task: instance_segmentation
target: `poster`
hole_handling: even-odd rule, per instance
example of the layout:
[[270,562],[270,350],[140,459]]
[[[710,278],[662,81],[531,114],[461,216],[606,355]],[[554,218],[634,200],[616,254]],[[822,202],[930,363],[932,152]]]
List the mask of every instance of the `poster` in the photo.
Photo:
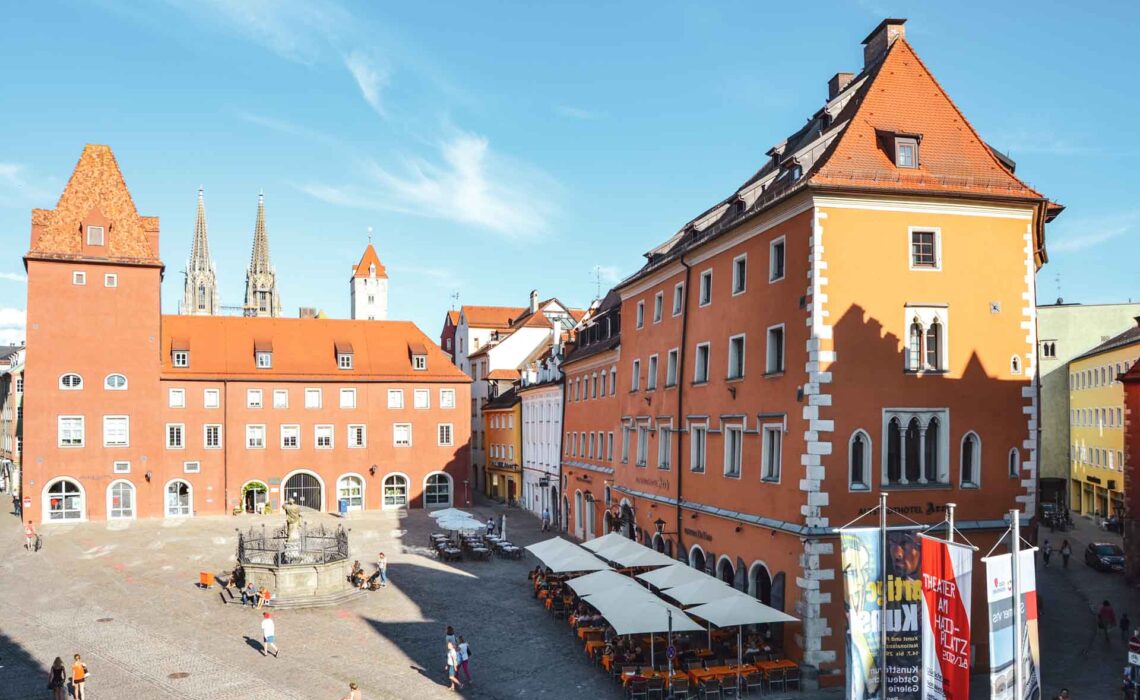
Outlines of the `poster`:
[[[918,700],[921,696],[921,636],[920,613],[922,595],[921,566],[921,542],[916,534],[908,530],[894,530],[887,533],[886,584],[882,583],[881,534],[879,528],[858,528],[841,530],[841,555],[845,587],[845,605],[848,618],[847,669],[848,687],[847,697],[857,700]],[[880,680],[881,623],[886,626],[886,683]]]
[[1014,620],[1012,604],[1012,586],[1011,553],[986,558],[986,583],[989,618],[989,638],[992,700],[1038,700],[1041,696],[1037,609],[1034,564],[1034,548],[1020,552],[1019,579],[1023,625],[1021,634],[1022,654],[1023,688],[1016,688],[1014,661]]
[[922,536],[922,657],[923,663],[922,700],[968,700],[969,691],[971,630],[970,625],[972,566],[973,550],[967,546],[938,539]]

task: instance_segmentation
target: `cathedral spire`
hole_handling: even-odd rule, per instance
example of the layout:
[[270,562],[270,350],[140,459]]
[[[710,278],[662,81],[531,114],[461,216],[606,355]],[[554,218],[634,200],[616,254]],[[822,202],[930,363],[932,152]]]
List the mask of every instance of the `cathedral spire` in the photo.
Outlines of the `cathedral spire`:
[[187,263],[184,296],[180,306],[180,314],[207,315],[215,315],[220,311],[215,268],[209,252],[203,188],[199,186],[198,195],[197,215],[190,257]]
[[250,264],[247,271],[246,296],[244,309],[247,316],[264,316],[277,317],[281,316],[281,303],[276,284],[275,272],[271,264],[268,238],[265,222],[264,196],[259,192],[257,213]]

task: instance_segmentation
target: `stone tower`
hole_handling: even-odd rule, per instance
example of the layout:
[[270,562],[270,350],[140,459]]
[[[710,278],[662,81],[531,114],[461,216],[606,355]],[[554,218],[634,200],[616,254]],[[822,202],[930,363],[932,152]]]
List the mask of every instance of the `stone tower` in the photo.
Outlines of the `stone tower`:
[[215,267],[209,252],[203,188],[199,188],[198,197],[197,216],[191,252],[186,268],[183,300],[180,304],[179,313],[185,315],[215,315],[219,313],[219,294],[217,286]]
[[388,276],[370,240],[359,263],[353,267],[353,275],[350,282],[351,288],[351,318],[355,320],[386,320],[388,316]]
[[280,317],[282,306],[277,288],[275,271],[271,265],[268,238],[265,226],[264,199],[263,195],[259,194],[257,214],[250,265],[247,271],[246,290],[244,312],[246,316]]

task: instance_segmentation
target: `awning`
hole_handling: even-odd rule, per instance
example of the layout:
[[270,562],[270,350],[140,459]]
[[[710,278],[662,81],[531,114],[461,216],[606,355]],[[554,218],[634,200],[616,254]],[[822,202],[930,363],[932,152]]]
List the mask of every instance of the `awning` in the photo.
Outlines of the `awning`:
[[665,590],[661,593],[684,606],[695,605],[713,602],[721,599],[744,595],[727,584],[711,577],[706,576],[706,580],[698,580]]
[[718,627],[787,622],[798,622],[798,619],[772,608],[745,594],[736,591],[737,595],[689,608],[687,613],[705,620]]
[[[585,601],[594,606],[619,635],[667,632],[671,628],[674,632],[695,631],[703,631],[705,628],[695,622],[680,609],[658,598],[647,590],[635,585],[619,587],[587,596]],[[672,619],[670,625],[670,612]]]
[[574,590],[577,595],[584,596],[628,586],[638,587],[638,584],[631,578],[608,569],[581,576],[567,581],[567,585]]
[[675,560],[657,551],[628,539],[623,538],[624,542],[614,544],[600,549],[595,552],[598,556],[623,567],[659,567],[670,566],[675,563]]
[[661,589],[666,589],[676,587],[696,581],[709,580],[717,580],[703,572],[681,563],[676,563],[670,566],[636,576],[636,578]]
[[583,543],[582,546],[588,550],[596,552],[603,548],[624,542],[633,541],[615,532],[612,532],[597,538],[595,538]]

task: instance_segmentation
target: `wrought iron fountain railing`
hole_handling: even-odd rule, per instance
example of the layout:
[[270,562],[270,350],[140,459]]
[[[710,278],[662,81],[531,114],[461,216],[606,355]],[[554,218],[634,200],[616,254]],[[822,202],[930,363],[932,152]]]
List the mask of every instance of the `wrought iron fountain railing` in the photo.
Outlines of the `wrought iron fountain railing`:
[[260,528],[251,527],[245,532],[238,532],[237,559],[242,564],[281,565],[302,564],[322,564],[345,560],[349,555],[347,531],[340,524],[334,529],[321,524],[313,527],[301,522],[296,537],[289,541],[285,527],[269,529],[263,524]]

